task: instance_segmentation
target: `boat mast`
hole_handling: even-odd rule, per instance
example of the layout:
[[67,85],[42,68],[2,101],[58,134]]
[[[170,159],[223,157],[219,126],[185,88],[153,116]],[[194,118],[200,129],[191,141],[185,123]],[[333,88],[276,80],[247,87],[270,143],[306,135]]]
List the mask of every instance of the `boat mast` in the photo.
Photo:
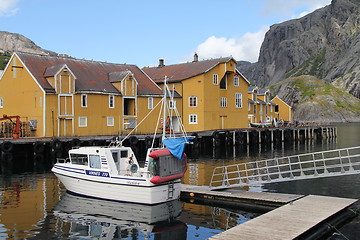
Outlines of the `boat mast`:
[[167,94],[167,78],[165,75],[164,80],[164,89],[163,106],[163,127],[162,140],[164,140],[166,136],[165,137],[166,133],[166,112],[167,100],[166,102]]

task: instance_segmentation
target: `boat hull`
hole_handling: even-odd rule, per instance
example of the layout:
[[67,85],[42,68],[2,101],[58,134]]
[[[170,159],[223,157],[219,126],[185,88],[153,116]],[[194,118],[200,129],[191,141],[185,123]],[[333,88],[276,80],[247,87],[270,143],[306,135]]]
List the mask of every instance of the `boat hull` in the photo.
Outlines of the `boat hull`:
[[55,165],[52,170],[68,191],[81,195],[101,199],[124,202],[145,204],[146,205],[153,205],[174,200],[180,198],[181,184],[180,180],[169,183],[156,185],[151,183],[148,179],[142,178],[112,176],[108,175],[107,177],[101,176],[91,176],[86,174],[86,171],[75,171],[68,167],[60,166]]

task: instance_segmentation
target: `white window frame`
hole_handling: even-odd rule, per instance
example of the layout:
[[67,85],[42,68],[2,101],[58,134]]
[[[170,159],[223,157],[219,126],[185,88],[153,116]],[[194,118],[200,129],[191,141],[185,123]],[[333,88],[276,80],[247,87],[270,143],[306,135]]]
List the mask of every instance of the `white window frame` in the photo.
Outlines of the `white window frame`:
[[[188,99],[188,106],[191,107],[197,107],[198,105],[198,97],[196,96],[189,96]],[[194,106],[191,105],[192,101],[193,103],[192,99],[195,99],[195,103]]]
[[115,120],[113,116],[108,116],[107,119],[107,126],[114,126],[115,124]]
[[88,103],[87,98],[87,94],[81,94],[81,107],[83,108],[87,108],[87,101]]
[[[87,117],[85,116],[81,116],[79,117],[78,118],[78,126],[81,127],[87,127]],[[84,121],[84,124],[82,124],[82,121]]]
[[198,118],[197,114],[190,114],[189,117],[189,124],[198,124]]
[[219,83],[219,79],[217,78],[219,78],[218,74],[213,74],[213,85],[218,85]]
[[3,108],[4,106],[4,101],[2,97],[0,97],[0,108]]
[[176,109],[176,100],[170,100],[169,103],[169,109]]
[[239,76],[234,76],[234,86],[238,87],[239,86],[239,82],[240,80]]
[[115,96],[113,95],[109,95],[109,108],[115,108]]
[[235,93],[235,107],[237,108],[241,108],[243,107],[242,94],[243,93]]
[[221,97],[220,100],[220,107],[224,108],[227,107],[227,98],[225,97]]
[[148,97],[148,109],[153,109],[154,107],[153,102],[154,104],[153,97]]

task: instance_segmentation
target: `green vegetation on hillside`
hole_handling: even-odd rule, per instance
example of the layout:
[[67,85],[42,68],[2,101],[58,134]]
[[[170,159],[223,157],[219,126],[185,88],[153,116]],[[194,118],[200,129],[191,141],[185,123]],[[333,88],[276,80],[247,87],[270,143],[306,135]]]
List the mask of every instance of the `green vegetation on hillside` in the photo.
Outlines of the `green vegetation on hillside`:
[[271,89],[274,93],[279,94],[285,96],[286,94],[282,93],[282,94],[278,91],[284,91],[284,88],[281,89],[282,86],[287,86],[286,90],[287,89],[292,89],[296,93],[296,97],[299,101],[299,104],[307,102],[316,102],[320,105],[327,108],[333,108],[334,111],[345,110],[360,113],[360,100],[345,91],[335,87],[328,83],[323,82],[315,77],[304,75],[306,76],[302,76],[291,78],[286,79],[277,84],[272,86]]
[[0,54],[0,70],[4,70],[4,67],[5,69],[7,63],[11,56],[10,53],[2,53],[4,54]]
[[321,67],[325,60],[326,49],[325,48],[308,58],[308,60],[288,73],[286,74],[286,78],[299,76],[304,75],[310,75],[315,76],[319,78],[322,78],[324,74]]

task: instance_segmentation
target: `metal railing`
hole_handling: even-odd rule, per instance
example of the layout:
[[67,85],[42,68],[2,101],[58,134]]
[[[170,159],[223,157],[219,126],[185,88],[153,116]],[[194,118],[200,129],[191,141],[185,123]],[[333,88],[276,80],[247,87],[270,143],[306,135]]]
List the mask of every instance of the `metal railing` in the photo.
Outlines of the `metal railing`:
[[258,186],[267,183],[290,181],[295,180],[328,177],[343,175],[360,174],[360,146],[354,147],[304,154],[270,159],[217,167],[214,169],[210,184],[210,188],[214,190],[234,187],[251,186]]

